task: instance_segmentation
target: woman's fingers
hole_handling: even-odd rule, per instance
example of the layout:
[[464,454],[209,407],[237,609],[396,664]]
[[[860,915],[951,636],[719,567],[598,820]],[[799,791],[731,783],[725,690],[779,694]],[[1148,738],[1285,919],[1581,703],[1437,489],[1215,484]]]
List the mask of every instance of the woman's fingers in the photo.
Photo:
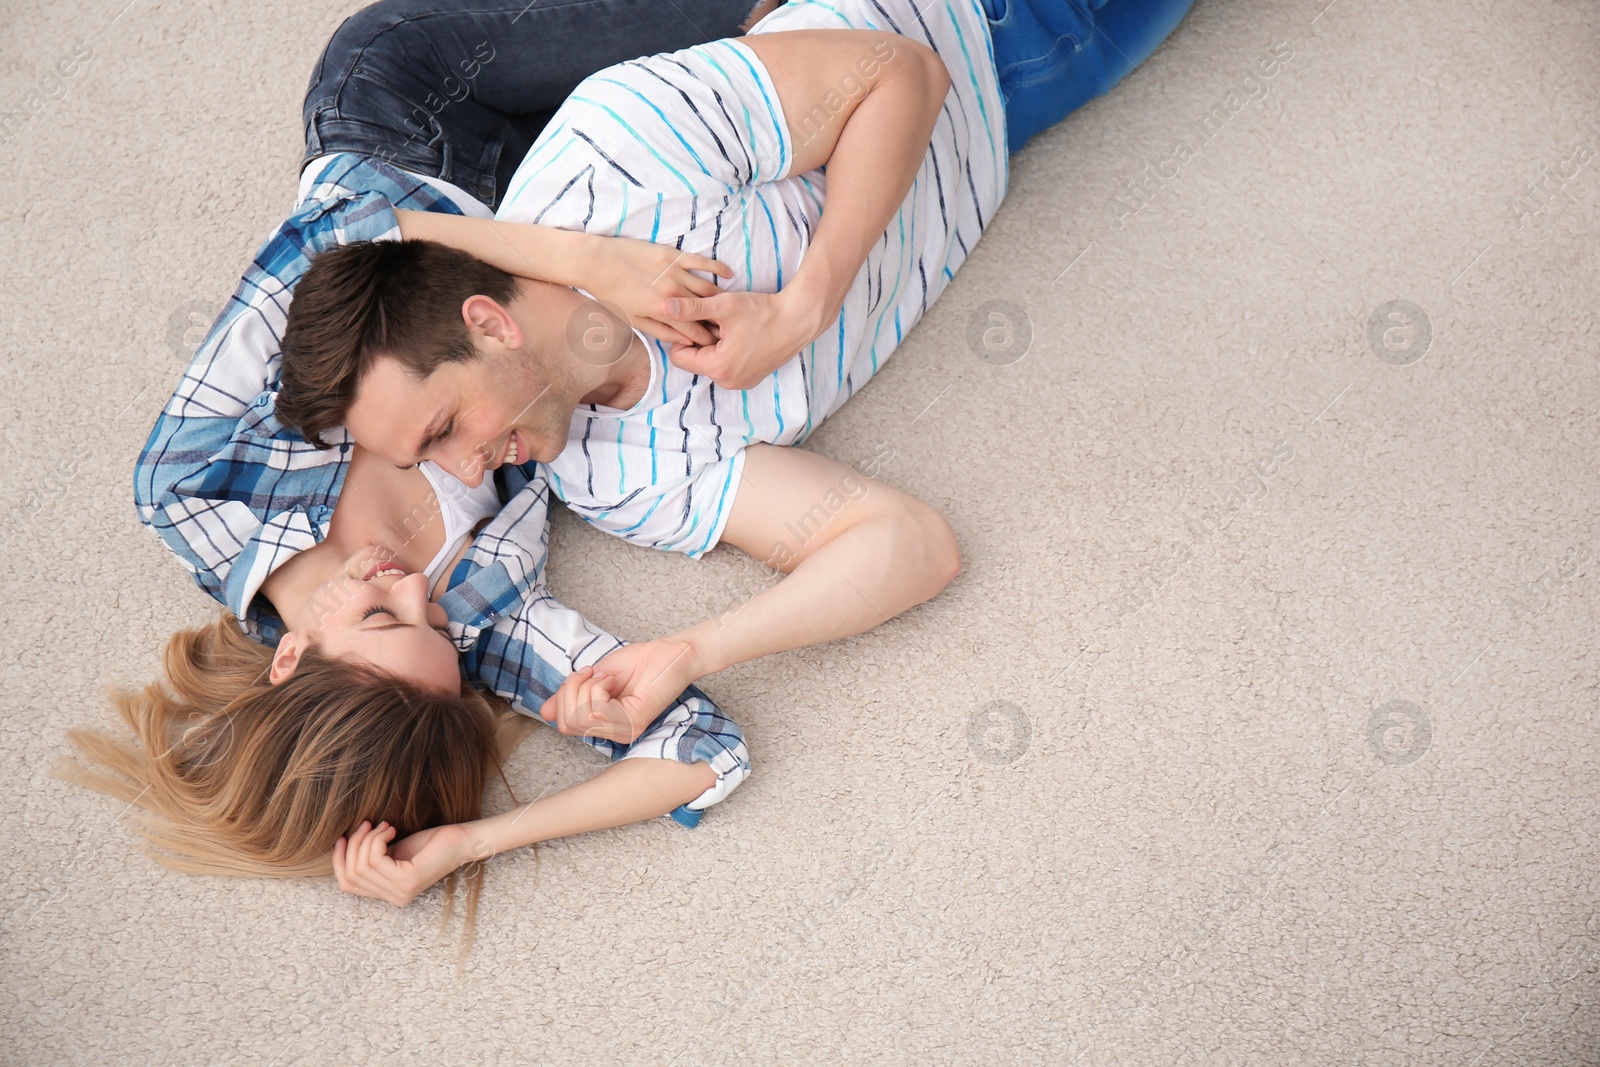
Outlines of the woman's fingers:
[[677,260],[679,265],[689,270],[703,271],[731,279],[733,275],[732,268],[718,260],[692,253],[680,253]]
[[571,736],[576,732],[575,712],[577,704],[577,697],[583,683],[592,673],[592,668],[586,667],[572,674],[558,691],[558,725],[561,733]]
[[342,837],[336,841],[333,851],[332,862],[336,879],[341,891],[350,892],[345,872],[344,855],[346,843],[346,839]]
[[695,295],[702,297],[708,297],[715,294],[719,289],[715,282],[690,273],[686,270],[681,272],[678,281],[681,286]]
[[597,675],[586,684],[583,694],[584,705],[587,711],[587,734],[621,743],[631,741],[627,722],[618,716],[610,691],[610,679]]
[[386,857],[386,846],[396,833],[396,828],[384,822],[380,824],[369,833],[363,844],[363,866],[367,876],[366,883],[374,895],[393,904],[397,894],[390,871],[380,864]]
[[597,713],[595,702],[597,690],[599,692],[598,680],[592,675],[580,687],[578,697],[578,712],[584,736],[606,736],[603,731],[604,721]]
[[[364,862],[363,846],[370,834],[370,823],[364,820],[344,841],[342,860],[338,861],[342,871],[340,883],[343,890],[360,895],[371,895],[367,872]],[[336,857],[340,852],[336,844]]]
[[397,884],[391,869],[386,869],[381,860],[389,859],[391,868],[394,862],[386,852],[387,845],[394,840],[398,832],[397,828],[382,821],[376,826],[364,820],[348,838],[341,837],[334,845],[333,861],[336,877],[342,891],[383,900],[396,906],[403,906],[411,900],[404,888]]
[[366,871],[371,872],[376,857],[382,853],[383,847],[383,831],[386,824],[380,823],[371,829],[362,842],[361,851],[361,868]]
[[647,334],[659,340],[672,344],[690,343],[688,338],[677,328],[684,324],[667,323],[659,319],[640,317],[632,320],[632,325]]
[[564,710],[567,706],[572,689],[582,677],[586,677],[593,668],[583,668],[569,675],[552,695],[545,701],[540,710],[540,716],[560,730],[565,724]]
[[606,713],[605,703],[609,700],[607,684],[603,678],[591,675],[580,688],[578,696],[578,713],[583,736],[617,740],[617,729]]

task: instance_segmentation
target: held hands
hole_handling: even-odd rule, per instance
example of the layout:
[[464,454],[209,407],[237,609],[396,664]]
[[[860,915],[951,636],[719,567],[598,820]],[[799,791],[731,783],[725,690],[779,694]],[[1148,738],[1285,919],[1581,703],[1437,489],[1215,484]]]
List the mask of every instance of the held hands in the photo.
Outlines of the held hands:
[[717,260],[678,250],[671,246],[631,238],[594,236],[588,245],[587,263],[583,270],[582,286],[603,302],[626,314],[631,325],[650,335],[671,344],[706,345],[716,340],[709,330],[697,321],[668,322],[660,314],[664,299],[706,297],[718,293],[717,284],[690,272],[701,271],[731,279],[733,270]]
[[697,678],[693,648],[687,641],[665,638],[622,647],[593,665],[572,673],[541,708],[540,715],[568,736],[597,737],[629,745]]
[[347,839],[341,836],[333,848],[333,866],[341,890],[355,895],[382,899],[395,906],[403,906],[470,858],[466,853],[468,830],[459,823],[430,828],[408,836],[389,848],[397,832],[396,828],[384,822],[375,827],[365,820]]
[[777,294],[721,291],[709,296],[674,297],[662,301],[659,313],[684,331],[703,320],[712,324],[717,339],[674,344],[669,354],[672,362],[681,369],[704,375],[723,388],[740,390],[752,388],[812,342],[836,315],[825,315],[824,309],[791,284]]

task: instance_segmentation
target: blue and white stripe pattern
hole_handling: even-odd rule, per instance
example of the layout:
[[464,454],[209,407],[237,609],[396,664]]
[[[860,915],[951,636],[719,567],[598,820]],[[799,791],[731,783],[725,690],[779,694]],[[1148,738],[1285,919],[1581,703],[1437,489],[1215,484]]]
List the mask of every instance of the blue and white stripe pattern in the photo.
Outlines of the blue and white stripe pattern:
[[[699,556],[717,544],[737,490],[745,445],[758,442],[793,444],[803,440],[875,373],[965,260],[1005,194],[1008,174],[1004,110],[995,75],[987,20],[975,0],[792,0],[764,19],[751,33],[817,28],[872,29],[898,33],[933,47],[950,70],[952,86],[909,194],[872,249],[844,301],[840,316],[819,338],[753,390],[730,391],[669,364],[667,345],[639,334],[652,355],[652,382],[643,400],[626,412],[586,405],[575,412],[567,449],[550,465],[556,494],[595,526],[637,543]],[[497,218],[657,241],[719,259],[734,270],[734,278],[717,280],[726,289],[776,293],[799,266],[826,201],[826,176],[821,169],[790,175],[794,146],[771,77],[752,51],[734,38],[616,65],[585,79],[561,107],[513,177]]]
[[[398,238],[394,207],[458,213],[449,199],[413,176],[372,159],[342,153],[318,160],[297,211],[263,243],[160,416],[137,461],[134,480],[137,513],[178,557],[200,587],[238,616],[252,638],[275,645],[284,626],[257,591],[270,571],[326,536],[347,468],[349,442],[342,429],[325,435],[336,447],[320,451],[280,424],[275,414],[282,336],[292,290],[317,252],[352,240]],[[544,587],[549,491],[544,468],[533,464],[504,472],[505,507],[475,539],[460,579],[441,600],[470,675],[532,716],[572,670],[590,665],[623,644],[551,598]],[[712,764],[717,784],[671,816],[692,827],[704,809],[727,795],[749,773],[748,753],[740,729],[697,688],[691,687],[630,746],[591,738],[585,741],[612,759],[643,757]]]

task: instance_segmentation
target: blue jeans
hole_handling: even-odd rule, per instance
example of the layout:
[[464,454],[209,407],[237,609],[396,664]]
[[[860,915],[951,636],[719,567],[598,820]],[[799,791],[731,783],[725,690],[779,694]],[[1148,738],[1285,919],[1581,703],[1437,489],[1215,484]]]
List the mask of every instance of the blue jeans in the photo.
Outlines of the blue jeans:
[[1080,106],[1114,87],[1169,35],[1192,5],[1193,0],[980,0],[989,20],[999,86],[1006,105],[1007,137],[1010,153],[1018,152],[1033,135],[1057,123]]
[[328,152],[349,151],[383,159],[411,171],[442,178],[496,209],[510,178],[555,110],[584,77],[617,62],[738,35],[756,0],[695,0],[686,16],[678,4],[657,0],[379,0],[350,17],[335,31],[313,72],[302,110],[307,144],[303,163]]

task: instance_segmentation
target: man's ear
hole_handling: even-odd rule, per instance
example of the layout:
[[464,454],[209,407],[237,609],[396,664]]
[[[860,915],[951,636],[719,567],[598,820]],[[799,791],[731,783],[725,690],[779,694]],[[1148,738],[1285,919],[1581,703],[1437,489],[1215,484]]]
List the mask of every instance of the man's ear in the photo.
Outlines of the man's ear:
[[292,676],[308,643],[304,635],[291,631],[283,635],[273,655],[269,673],[269,683],[275,686]]
[[462,305],[462,316],[469,330],[496,341],[504,348],[514,350],[521,347],[523,339],[517,322],[503,305],[488,296],[477,294],[467,298]]

